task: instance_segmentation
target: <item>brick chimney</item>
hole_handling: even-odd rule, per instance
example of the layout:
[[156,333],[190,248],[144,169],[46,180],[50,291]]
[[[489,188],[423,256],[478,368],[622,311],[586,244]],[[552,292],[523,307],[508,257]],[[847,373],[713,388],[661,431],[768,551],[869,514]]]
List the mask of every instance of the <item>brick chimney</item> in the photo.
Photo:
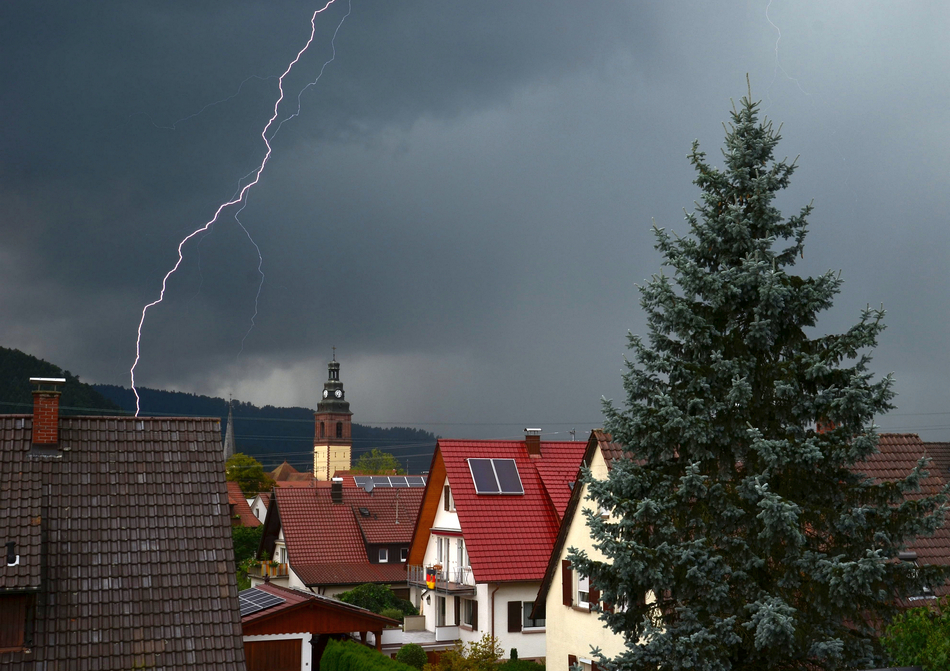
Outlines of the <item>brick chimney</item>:
[[540,457],[541,453],[540,444],[541,428],[524,428],[525,438],[525,443],[528,454],[532,457]]
[[59,441],[59,404],[62,386],[66,383],[65,378],[37,378],[29,378],[33,388],[33,415],[32,442],[33,446],[43,448],[57,448]]

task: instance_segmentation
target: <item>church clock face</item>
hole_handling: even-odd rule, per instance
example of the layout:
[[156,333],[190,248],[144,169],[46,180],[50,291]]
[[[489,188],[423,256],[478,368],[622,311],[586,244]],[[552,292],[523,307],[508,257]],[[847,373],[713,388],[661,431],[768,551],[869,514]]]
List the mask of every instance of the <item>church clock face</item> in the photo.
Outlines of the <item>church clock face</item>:
[[334,393],[335,397],[339,399],[343,397],[343,391],[339,389],[337,389]]
[[329,395],[329,391],[325,389],[324,388],[323,394],[323,398],[327,399]]

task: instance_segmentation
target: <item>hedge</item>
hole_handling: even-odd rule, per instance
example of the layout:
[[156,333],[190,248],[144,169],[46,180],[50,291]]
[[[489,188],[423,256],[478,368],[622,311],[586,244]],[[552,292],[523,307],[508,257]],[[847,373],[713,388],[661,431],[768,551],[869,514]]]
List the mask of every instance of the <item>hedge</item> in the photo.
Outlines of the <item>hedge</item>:
[[320,671],[419,671],[413,667],[396,661],[368,647],[354,641],[344,641],[330,640],[323,653],[320,663]]

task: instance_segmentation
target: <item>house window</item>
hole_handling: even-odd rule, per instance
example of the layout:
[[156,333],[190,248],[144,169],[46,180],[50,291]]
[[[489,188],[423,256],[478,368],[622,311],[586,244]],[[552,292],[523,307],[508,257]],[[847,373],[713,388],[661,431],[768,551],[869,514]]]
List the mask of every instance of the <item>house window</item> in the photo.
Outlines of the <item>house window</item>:
[[469,565],[469,559],[466,546],[465,547],[464,539],[459,538],[458,543],[458,564],[459,568],[468,567]]
[[408,547],[404,547],[400,549],[400,560],[401,562],[405,562],[407,561],[408,553]]
[[278,548],[277,559],[279,563],[287,563],[287,552],[286,547],[282,546]]
[[0,651],[20,650],[25,646],[27,622],[31,617],[34,596],[30,594],[0,595]]
[[379,548],[379,563],[388,563],[388,548]]
[[522,623],[523,629],[541,628],[545,628],[545,603],[540,604],[536,617],[532,618],[531,616],[534,609],[534,602],[525,601],[523,604],[523,618]]
[[461,598],[460,617],[460,624],[461,624],[477,631],[478,627],[478,602],[475,600]]
[[582,608],[590,608],[590,582],[588,577],[582,576],[578,576],[577,581],[577,595],[576,604]]
[[454,498],[452,495],[451,488],[449,485],[445,485],[443,498],[444,498],[444,511],[455,512],[455,507]]
[[341,439],[339,438],[343,438],[343,426],[342,422],[337,422],[336,425],[336,438]]

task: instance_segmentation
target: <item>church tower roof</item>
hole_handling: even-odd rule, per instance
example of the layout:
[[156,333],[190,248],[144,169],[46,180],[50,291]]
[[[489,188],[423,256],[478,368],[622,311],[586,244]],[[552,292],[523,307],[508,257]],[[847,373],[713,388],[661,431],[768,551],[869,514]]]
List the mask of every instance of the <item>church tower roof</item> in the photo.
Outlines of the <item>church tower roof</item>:
[[348,402],[345,398],[345,391],[340,380],[340,364],[335,359],[328,363],[328,379],[325,383],[322,398],[317,407],[317,413],[352,414]]
[[225,461],[235,454],[236,450],[233,423],[232,403],[229,397],[228,414],[226,432],[223,444],[224,457]]

